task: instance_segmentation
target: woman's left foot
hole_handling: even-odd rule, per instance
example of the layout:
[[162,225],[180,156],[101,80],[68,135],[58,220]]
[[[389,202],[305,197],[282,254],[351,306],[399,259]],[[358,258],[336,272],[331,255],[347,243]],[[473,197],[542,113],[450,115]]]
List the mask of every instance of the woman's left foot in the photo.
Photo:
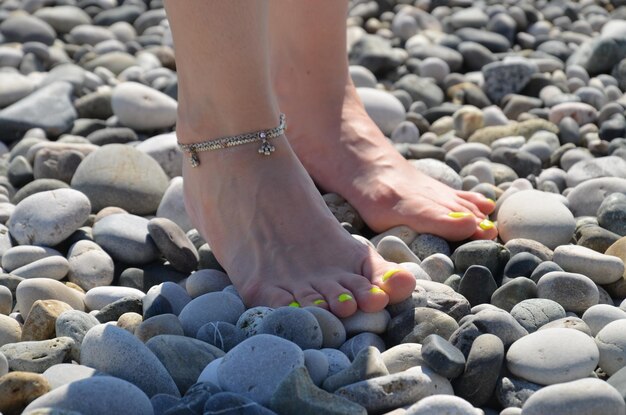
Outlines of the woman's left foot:
[[406,225],[418,232],[434,234],[451,241],[469,239],[494,239],[497,235],[497,229],[486,217],[496,207],[492,201],[477,193],[455,190],[415,169],[406,159],[400,155],[367,114],[351,81],[349,81],[342,99],[315,99],[315,95],[305,100],[292,93],[279,94],[280,107],[286,113],[289,126],[289,140],[294,150],[308,172],[321,188],[341,195],[354,207],[372,230],[381,232],[398,225]]

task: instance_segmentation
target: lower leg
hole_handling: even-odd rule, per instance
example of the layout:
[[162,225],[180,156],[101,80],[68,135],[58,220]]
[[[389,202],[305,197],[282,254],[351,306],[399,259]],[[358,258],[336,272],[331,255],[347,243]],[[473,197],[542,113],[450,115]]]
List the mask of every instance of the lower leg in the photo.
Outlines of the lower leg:
[[[270,42],[272,57],[272,76],[280,106],[291,118],[290,141],[298,156],[315,181],[325,190],[339,193],[353,205],[372,229],[381,231],[397,225],[408,225],[420,232],[437,234],[451,240],[458,240],[468,238],[494,238],[498,232],[488,224],[479,226],[494,204],[476,193],[456,191],[417,171],[398,153],[366,113],[348,74],[345,25],[347,1],[324,0],[308,3],[281,0],[270,2]],[[462,212],[468,215],[457,215],[449,216],[449,212]],[[288,34],[298,33],[297,37]]]
[[[344,231],[331,214],[286,140],[282,135],[272,140],[277,150],[268,157],[259,155],[254,145],[242,145],[219,150],[198,153],[200,165],[194,168],[186,161],[183,168],[185,203],[192,222],[207,240],[247,305],[281,306],[296,301],[303,305],[320,305],[340,316],[347,316],[359,308],[368,311],[380,310],[390,301],[400,301],[409,295],[416,283],[411,274],[401,271],[385,282],[381,276],[396,265],[384,261],[375,251],[361,244]],[[167,0],[166,7],[174,36],[179,80],[179,116],[177,134],[179,141],[186,144],[270,128],[277,125],[279,112],[270,82],[266,19],[267,1],[228,0],[220,2]]]

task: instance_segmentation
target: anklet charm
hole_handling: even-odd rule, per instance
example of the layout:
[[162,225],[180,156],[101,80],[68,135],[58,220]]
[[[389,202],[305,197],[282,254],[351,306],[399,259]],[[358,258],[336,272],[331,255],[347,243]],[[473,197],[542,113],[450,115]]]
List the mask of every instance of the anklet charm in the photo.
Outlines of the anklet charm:
[[278,126],[272,129],[256,131],[235,136],[221,138],[190,144],[184,144],[178,143],[180,149],[189,154],[190,163],[192,167],[197,167],[200,163],[197,152],[201,151],[209,151],[221,149],[254,142],[261,141],[261,145],[257,153],[267,156],[275,151],[275,146],[271,144],[268,140],[279,136],[283,134],[286,127],[285,115],[281,112]]

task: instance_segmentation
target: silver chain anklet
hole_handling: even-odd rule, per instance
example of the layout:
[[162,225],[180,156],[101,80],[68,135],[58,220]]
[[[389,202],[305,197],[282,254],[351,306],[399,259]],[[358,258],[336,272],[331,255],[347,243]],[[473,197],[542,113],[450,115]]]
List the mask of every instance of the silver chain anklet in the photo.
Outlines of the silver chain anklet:
[[258,153],[268,156],[275,151],[275,147],[268,140],[279,136],[283,134],[286,127],[285,115],[281,112],[278,127],[271,129],[252,132],[234,136],[226,137],[189,144],[184,144],[178,143],[180,149],[189,154],[191,167],[196,167],[200,164],[197,152],[217,150],[258,141],[262,141]]

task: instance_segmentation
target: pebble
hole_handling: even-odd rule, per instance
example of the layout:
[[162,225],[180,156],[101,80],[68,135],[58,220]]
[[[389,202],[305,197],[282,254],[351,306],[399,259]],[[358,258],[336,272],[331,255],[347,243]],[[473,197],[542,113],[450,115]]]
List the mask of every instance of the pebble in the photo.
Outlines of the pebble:
[[118,118],[123,125],[139,131],[149,131],[158,130],[171,127],[175,124],[177,111],[177,102],[168,96],[154,89],[135,82],[124,82],[114,88],[111,100],[111,104],[114,115]]
[[418,343],[402,343],[385,351],[381,354],[383,361],[389,372],[391,374],[402,372],[412,367],[424,365],[424,361],[421,356],[421,351],[422,345]]
[[624,356],[625,344],[626,339],[623,333],[626,322],[619,319],[605,325],[597,334],[595,338],[597,346],[600,352],[600,360],[599,365],[606,374],[612,375],[626,365],[626,360]]
[[194,228],[191,223],[189,218],[186,212],[183,200],[183,181],[182,177],[175,177],[170,182],[162,198],[157,210],[157,216],[160,217],[169,219],[176,223],[183,231],[188,232],[189,230]]
[[146,154],[127,145],[117,144],[110,144],[100,148],[86,156],[80,164],[73,177],[71,183],[72,188],[84,193],[89,199],[93,210],[98,211],[106,207],[113,206],[122,208],[130,213],[139,215],[155,213],[168,186],[168,178],[164,171],[154,159]]
[[596,336],[598,332],[604,328],[607,324],[620,319],[626,319],[626,312],[619,308],[617,308],[607,304],[597,304],[586,310],[582,317],[583,320],[589,328],[592,336]]
[[400,238],[391,235],[385,237],[378,242],[376,249],[381,256],[386,260],[390,262],[400,263],[407,262],[412,262],[418,264],[422,262]]
[[305,359],[305,367],[309,374],[311,380],[317,387],[321,386],[324,381],[328,376],[329,370],[329,364],[328,357],[324,353],[319,350],[313,349],[308,349],[303,351]]
[[86,333],[81,346],[80,363],[132,383],[150,397],[158,393],[165,393],[180,397],[178,389],[172,378],[157,357],[139,340],[125,330],[113,326],[101,324],[93,327]]
[[58,317],[64,312],[73,309],[68,304],[55,300],[37,300],[33,305],[29,311],[22,327],[21,341],[34,341],[51,339],[56,337],[56,331],[55,324]]
[[227,322],[233,324],[237,323],[244,312],[245,308],[241,300],[237,297],[231,294],[224,292],[217,292],[202,295],[190,301],[180,312],[179,317],[186,336],[194,337],[200,328],[206,323],[220,321]]
[[626,236],[626,210],[626,195],[619,193],[613,193],[604,199],[604,200],[599,207],[597,213],[598,224],[603,228],[615,233],[616,234],[622,236]]
[[455,319],[442,311],[437,310],[425,307],[417,307],[410,309],[395,317],[389,322],[386,335],[389,341],[395,344],[408,342],[415,343],[420,343],[428,336],[436,333],[447,340],[451,335],[459,326]]
[[521,238],[534,240],[552,249],[569,242],[575,232],[575,223],[573,215],[562,203],[552,196],[533,190],[518,191],[503,202],[498,211],[498,228],[502,239],[506,242],[513,239]]
[[48,369],[42,374],[50,384],[51,389],[55,389],[61,386],[68,384],[72,382],[97,376],[103,376],[106,375],[93,369],[79,364],[66,363],[62,363],[53,366]]
[[115,260],[121,261],[131,265],[141,265],[149,263],[155,260],[159,257],[159,252],[157,246],[149,235],[148,226],[149,221],[142,217],[130,214],[115,214],[104,217],[96,223],[93,228],[93,237],[95,242],[101,247]]
[[537,284],[538,297],[552,300],[560,304],[567,311],[578,312],[582,313],[590,307],[598,303],[599,299],[599,292],[595,283],[585,275],[560,271],[554,271],[546,274],[540,278]]
[[16,308],[23,313],[27,313],[31,308],[35,301],[43,299],[52,299],[61,301],[68,304],[74,309],[83,311],[85,307],[84,299],[85,295],[77,290],[73,289],[58,281],[47,278],[34,278],[21,281],[17,287],[16,292]]
[[23,98],[32,92],[35,86],[30,79],[18,73],[7,72],[0,74],[0,82],[3,86],[3,90],[0,93],[0,108],[3,108],[16,102]]
[[[152,404],[146,394],[133,384],[113,376],[98,376],[73,382],[59,387],[47,394],[35,400],[26,407],[25,411],[29,413],[38,409],[54,407],[67,412],[62,412],[67,414],[72,413],[94,414],[107,413],[131,413],[139,415],[148,415],[153,414]],[[85,399],[86,395],[90,399]]]
[[59,337],[50,340],[32,341],[24,341],[17,343],[6,344],[0,347],[0,353],[3,353],[7,359],[11,371],[21,371],[38,373],[42,373],[50,367],[56,364],[63,363],[68,360],[72,346],[74,342],[71,338],[65,337]]
[[465,357],[458,349],[445,339],[440,336],[434,334],[426,337],[422,343],[421,354],[422,358],[427,365],[437,373],[449,379],[455,378],[461,375],[465,369]]
[[525,415],[538,415],[542,414],[565,415],[576,415],[591,414],[595,415],[608,414],[622,415],[626,413],[626,404],[617,390],[605,382],[598,379],[587,378],[548,386],[534,393],[524,404],[521,411]]
[[146,295],[142,291],[129,287],[111,286],[94,287],[88,291],[85,296],[85,304],[88,309],[93,310],[100,310],[109,305],[123,298],[132,297],[141,300]]
[[231,281],[225,273],[221,271],[210,269],[202,269],[192,273],[185,282],[185,288],[189,295],[194,298],[207,293],[221,291],[228,286],[231,285]]
[[[346,331],[346,335],[350,337],[362,332],[369,332],[377,334],[383,334],[387,328],[390,318],[388,311],[384,309],[378,312],[373,312],[367,313],[359,310],[349,317],[341,319],[341,321]],[[311,309],[307,307],[306,311],[311,311]]]
[[55,319],[55,332],[57,337],[68,337],[74,340],[70,354],[73,360],[80,361],[80,350],[85,334],[93,327],[94,327],[101,323],[93,316],[82,311],[76,310],[69,310],[62,313]]
[[202,341],[180,335],[161,334],[151,338],[145,344],[148,349],[157,357],[172,377],[182,395],[195,383],[204,368],[212,361],[217,358],[224,356],[224,352],[217,348]]
[[350,400],[362,406],[369,412],[380,413],[413,403],[425,397],[437,394],[444,394],[453,395],[453,389],[448,380],[424,366],[418,366],[404,372],[370,379],[345,386],[336,391],[335,394]]
[[516,278],[505,283],[494,292],[491,298],[491,304],[506,311],[510,311],[519,303],[527,299],[534,298],[537,296],[537,287],[533,280],[526,278]]
[[21,413],[27,405],[41,396],[49,392],[51,388],[47,380],[41,375],[27,372],[15,371],[0,377],[0,407],[0,411],[7,414],[17,414]]
[[584,247],[573,245],[558,246],[554,252],[554,256],[553,260],[566,271],[583,274],[588,277],[597,284],[609,284],[616,281],[621,278],[624,273],[624,262],[620,259],[609,255],[605,255]]
[[[38,193],[28,197],[18,203],[7,224],[12,235],[20,245],[40,245],[55,246],[65,239],[85,223],[91,210],[90,202],[85,195],[72,189],[59,189],[51,191]],[[46,206],[45,212],[40,209],[41,205]]]
[[478,265],[472,265],[466,270],[461,279],[458,289],[459,294],[463,295],[469,302],[471,306],[473,306],[485,303],[489,303],[493,294],[496,290],[498,288],[496,282],[488,268]]
[[[217,369],[217,374],[220,386],[226,391],[238,393],[266,406],[270,401],[272,396],[282,381],[295,369],[299,367],[304,367],[304,356],[302,350],[294,343],[276,336],[265,334],[259,334],[247,339],[235,347],[226,354]],[[278,367],[273,363],[277,361],[282,362]]]
[[626,193],[626,179],[611,177],[602,177],[584,181],[575,187],[566,195],[572,212],[576,216],[595,216],[600,206],[607,195],[614,193]]
[[100,246],[93,242],[88,240],[81,240],[72,245],[69,250],[67,255],[69,264],[68,280],[76,284],[87,291],[95,287],[109,285],[113,282],[114,276],[114,264],[112,259]]
[[138,144],[136,148],[141,151],[147,154],[156,160],[170,178],[182,176],[182,164],[184,160],[182,152],[178,146],[177,141],[177,137],[175,133],[162,134],[151,137]]
[[342,352],[352,361],[355,359],[359,352],[371,346],[376,348],[383,353],[386,349],[384,340],[379,336],[373,333],[363,332],[347,340],[339,349]]
[[63,279],[67,274],[69,270],[69,262],[63,257],[54,255],[29,263],[11,271],[11,273],[23,278],[48,278],[58,280]]
[[400,101],[394,96],[386,92],[371,88],[357,88],[357,92],[368,114],[385,135],[390,135],[393,131],[401,122],[405,120],[405,112],[404,107]]
[[467,357],[464,373],[454,381],[453,386],[457,395],[476,406],[481,406],[485,404],[495,389],[497,381],[504,358],[504,345],[500,338],[494,335],[488,334],[484,334],[477,337],[473,343]]
[[474,407],[469,403],[463,399],[456,396],[442,395],[432,395],[424,398],[407,408],[405,414],[410,415],[446,414],[467,415],[479,415],[483,413],[481,410]]
[[177,284],[172,282],[165,282],[158,285],[152,286],[148,291],[142,300],[143,310],[143,315],[146,316],[152,313],[153,305],[158,304],[160,299],[166,300],[170,306],[174,314],[178,315],[191,300],[184,288]]
[[553,328],[536,332],[516,341],[509,349],[506,356],[507,368],[515,375],[529,381],[544,385],[551,385],[570,381],[586,377],[593,371],[598,364],[600,355],[593,339],[577,330],[562,328]]
[[73,86],[67,82],[59,81],[43,87],[37,90],[20,100],[0,111],[0,126],[3,130],[5,139],[12,141],[23,136],[25,132],[32,128],[42,128],[48,136],[57,136],[70,131],[77,114],[70,99]]
[[[274,309],[269,307],[261,306],[257,306],[246,310],[241,314],[236,323],[237,327],[243,330],[246,337],[250,337],[258,334],[258,330],[261,324],[263,319],[274,311]],[[339,323],[341,322],[333,315]]]
[[510,252],[503,245],[493,241],[485,240],[477,240],[462,245],[453,252],[451,258],[459,272],[464,272],[474,265],[479,265],[487,268],[496,279],[500,279],[505,266],[510,258]]
[[384,363],[379,350],[375,347],[370,346],[360,350],[351,363],[350,366],[326,378],[323,383],[323,389],[329,392],[334,392],[341,387],[362,381],[383,376],[390,375]]
[[148,223],[148,230],[151,237],[159,250],[172,266],[179,271],[186,273],[190,273],[197,268],[199,259],[198,252],[183,230],[177,224],[170,220],[165,218],[153,218]]
[[353,414],[364,415],[368,412],[359,405],[348,400],[327,392],[315,386],[310,377],[306,369],[302,367],[297,367],[288,375],[284,379],[278,386],[271,398],[270,407],[278,413],[299,413],[308,415],[312,415],[321,413],[334,415]]
[[529,333],[533,333],[543,326],[553,321],[561,319],[566,317],[566,313],[562,306],[555,301],[543,298],[530,298],[517,303],[509,312]]
[[575,187],[581,183],[589,180],[603,177],[626,178],[626,161],[616,156],[608,156],[591,159],[582,159],[569,168],[567,172],[567,185],[570,187]]
[[506,408],[522,408],[523,404],[538,390],[544,386],[516,378],[503,376],[498,381],[496,388],[495,395],[499,403]]
[[[538,71],[537,67],[529,61],[520,59],[508,61],[490,63],[482,67],[482,71],[485,81],[485,91],[492,101],[498,103],[507,94],[520,92],[530,80],[532,75]],[[488,45],[483,45],[490,49]],[[460,29],[466,31],[468,29]]]

